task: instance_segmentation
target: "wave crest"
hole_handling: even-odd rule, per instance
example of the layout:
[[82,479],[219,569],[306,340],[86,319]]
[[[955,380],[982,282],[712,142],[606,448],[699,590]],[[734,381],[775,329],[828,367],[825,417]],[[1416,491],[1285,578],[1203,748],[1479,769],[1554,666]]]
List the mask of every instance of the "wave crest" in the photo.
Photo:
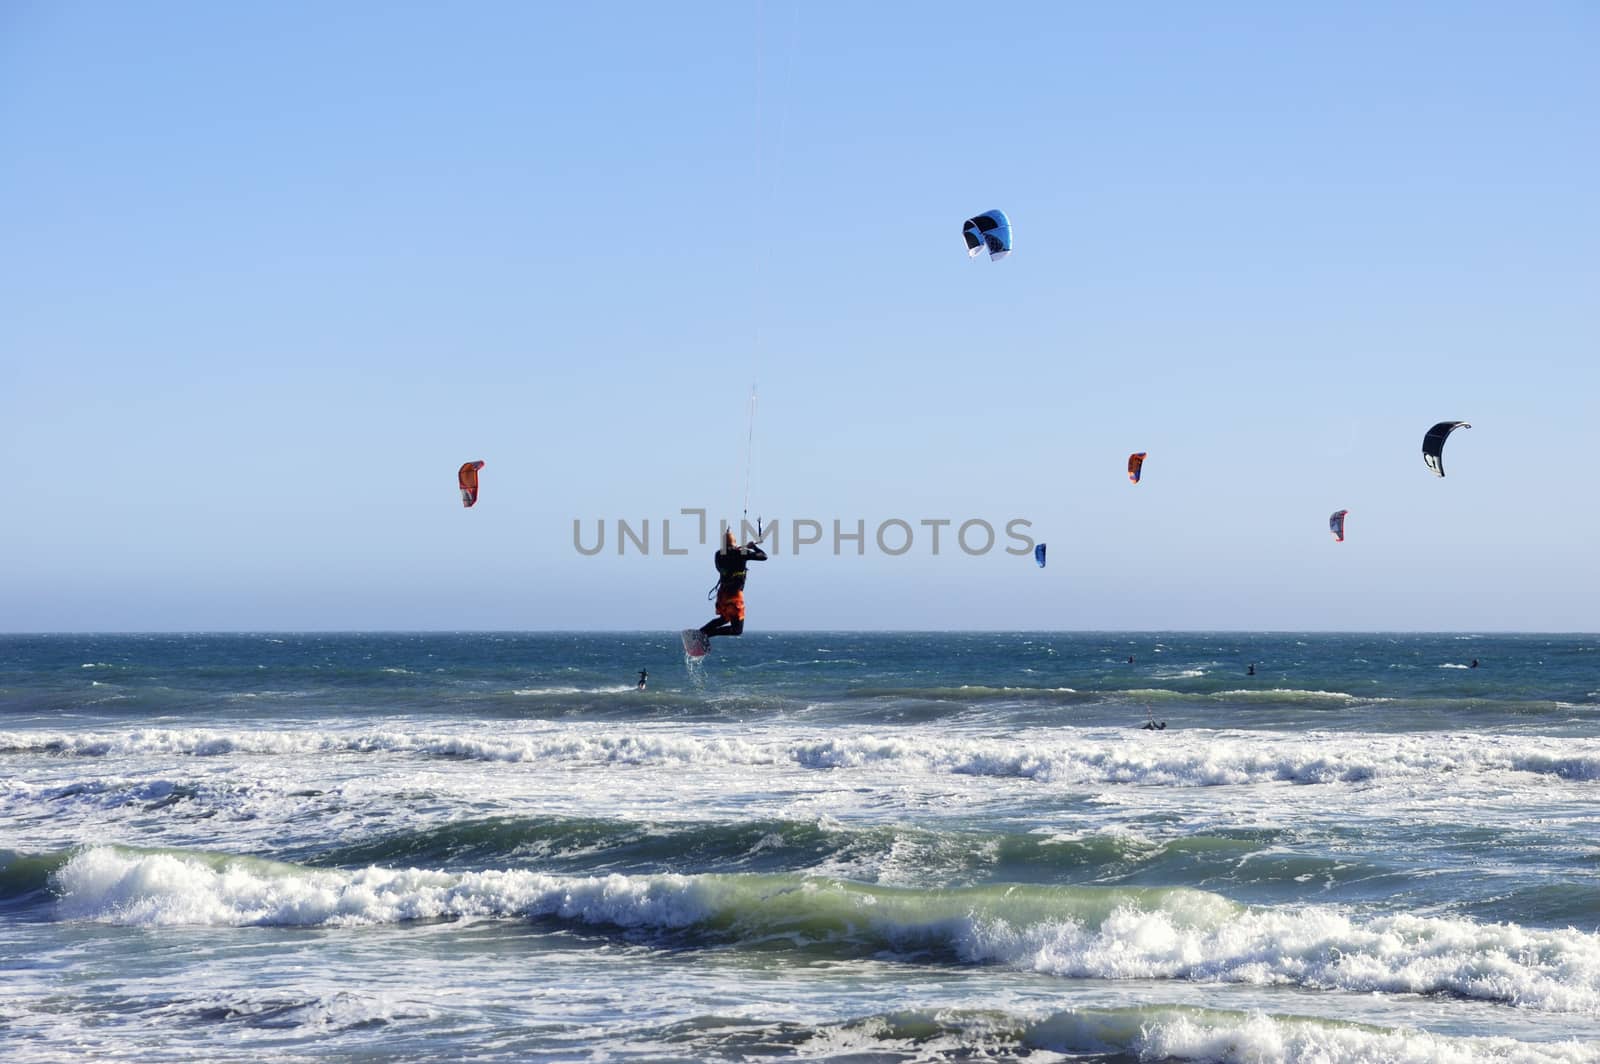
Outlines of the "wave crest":
[[1185,888],[994,886],[942,889],[896,888],[793,875],[674,875],[569,877],[524,870],[449,873],[420,869],[318,870],[251,859],[171,851],[148,852],[101,846],[78,852],[55,875],[62,916],[137,926],[352,925],[463,917],[553,918],[600,927],[683,932],[718,942],[823,945],[852,950],[947,957],[959,963],[1002,964],[1072,978],[1220,981],[1367,992],[1444,993],[1550,1011],[1600,1015],[1600,935],[1403,914],[1359,920],[1331,908],[1248,909],[1206,892]]

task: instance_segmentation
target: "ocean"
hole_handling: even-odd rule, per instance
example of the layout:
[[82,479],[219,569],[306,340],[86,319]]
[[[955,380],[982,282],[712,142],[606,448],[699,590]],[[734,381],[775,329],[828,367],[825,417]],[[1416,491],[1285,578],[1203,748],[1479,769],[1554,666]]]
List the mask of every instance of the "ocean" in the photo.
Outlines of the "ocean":
[[674,634],[257,634],[0,636],[0,1060],[36,1061],[1055,1060],[1090,1061],[1600,1061],[1600,637],[1575,635],[1135,633],[750,633],[690,667]]

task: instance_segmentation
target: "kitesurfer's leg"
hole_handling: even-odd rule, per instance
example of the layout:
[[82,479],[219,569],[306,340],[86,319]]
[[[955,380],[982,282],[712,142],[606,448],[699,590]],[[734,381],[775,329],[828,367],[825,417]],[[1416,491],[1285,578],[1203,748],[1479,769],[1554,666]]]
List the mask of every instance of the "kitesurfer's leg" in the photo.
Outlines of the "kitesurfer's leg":
[[728,596],[719,596],[716,605],[718,617],[703,626],[700,631],[709,638],[720,635],[741,635],[744,624],[744,611],[743,596],[740,591]]

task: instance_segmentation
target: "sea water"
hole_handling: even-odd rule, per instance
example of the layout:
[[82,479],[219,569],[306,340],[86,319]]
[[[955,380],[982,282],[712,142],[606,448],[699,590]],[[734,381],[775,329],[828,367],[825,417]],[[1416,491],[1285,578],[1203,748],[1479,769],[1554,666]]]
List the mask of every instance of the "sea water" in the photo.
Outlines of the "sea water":
[[686,667],[677,633],[0,636],[0,1058],[258,1061],[846,1059],[1600,1061],[1600,637],[1519,635],[754,633],[718,641],[702,665]]

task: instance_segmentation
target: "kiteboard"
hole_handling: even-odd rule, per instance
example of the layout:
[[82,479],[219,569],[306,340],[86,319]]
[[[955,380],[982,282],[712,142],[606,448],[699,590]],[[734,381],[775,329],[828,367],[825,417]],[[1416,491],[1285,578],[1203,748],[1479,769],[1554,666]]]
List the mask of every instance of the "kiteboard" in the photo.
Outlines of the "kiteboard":
[[699,629],[682,629],[681,636],[685,653],[688,657],[697,659],[703,657],[708,652],[710,644],[709,638],[703,634]]

